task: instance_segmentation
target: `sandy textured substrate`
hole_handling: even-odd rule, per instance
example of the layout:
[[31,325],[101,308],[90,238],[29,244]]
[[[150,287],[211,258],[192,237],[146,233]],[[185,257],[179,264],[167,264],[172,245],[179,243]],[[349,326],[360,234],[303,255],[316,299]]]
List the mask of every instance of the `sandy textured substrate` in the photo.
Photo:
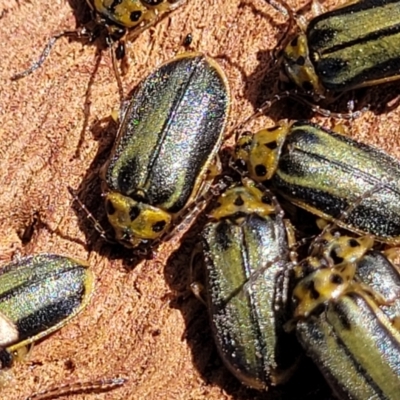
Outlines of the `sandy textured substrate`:
[[[87,260],[97,277],[97,288],[90,306],[70,324],[35,346],[28,360],[15,366],[12,378],[0,394],[3,399],[22,399],[34,392],[67,383],[120,375],[129,379],[124,386],[109,392],[68,394],[65,399],[216,399],[329,399],[330,395],[317,372],[309,365],[302,368],[294,381],[280,389],[261,394],[241,386],[222,365],[213,344],[205,308],[188,292],[190,255],[194,240],[194,232],[187,233],[180,243],[162,245],[155,260],[135,264],[129,251],[103,241],[73,202],[67,190],[68,185],[80,191],[80,198],[105,225],[98,171],[110,151],[116,127],[109,120],[111,110],[118,107],[118,93],[109,53],[105,50],[101,59],[96,58],[97,46],[61,39],[42,68],[30,77],[17,82],[10,82],[10,75],[25,68],[36,58],[51,35],[65,29],[74,29],[77,23],[71,4],[64,0],[0,1],[0,210],[0,258],[6,262],[18,251],[23,254],[54,252]],[[284,26],[284,19],[262,1],[214,0],[190,0],[188,4],[136,39],[128,49],[132,60],[129,72],[123,79],[125,94],[159,65],[185,50],[181,43],[189,32],[194,36],[190,48],[218,58],[226,71],[231,87],[233,104],[229,130],[250,115],[263,97],[271,93],[277,74],[271,71],[270,55]],[[349,135],[382,148],[400,158],[399,135],[399,112],[380,114],[369,112],[356,121]],[[302,106],[277,108],[273,114],[275,120],[286,117],[305,117]],[[362,94],[362,101],[382,102],[387,101],[385,90],[374,90]],[[40,219],[28,244],[21,243],[21,234],[38,215]],[[82,134],[84,139],[79,158],[74,157]],[[331,127],[333,122],[319,117],[315,119]]]

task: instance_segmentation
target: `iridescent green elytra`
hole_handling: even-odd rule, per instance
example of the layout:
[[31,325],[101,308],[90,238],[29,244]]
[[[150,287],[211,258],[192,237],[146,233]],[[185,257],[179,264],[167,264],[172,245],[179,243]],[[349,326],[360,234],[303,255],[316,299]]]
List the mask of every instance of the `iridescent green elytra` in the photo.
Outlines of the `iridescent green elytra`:
[[285,226],[281,214],[271,203],[271,199],[254,186],[254,182],[244,180],[244,186],[236,186],[229,189],[218,198],[217,205],[210,213],[210,220],[202,232],[202,257],[206,272],[206,290],[211,323],[215,341],[222,359],[230,371],[245,385],[261,390],[285,382],[293,372],[299,352],[294,337],[284,331],[283,324],[289,319],[288,289],[285,283],[285,273],[289,265],[288,256],[288,244]]
[[[314,272],[314,284],[310,285],[309,275],[298,284],[307,289],[315,300],[321,292],[315,285],[316,280],[322,281],[321,275],[327,275],[323,280],[327,282],[345,285],[340,292],[332,290],[324,304],[314,308],[307,316],[298,314],[295,328],[299,341],[319,368],[339,399],[363,400],[368,399],[397,399],[400,391],[400,358],[399,303],[398,298],[400,277],[398,269],[393,265],[380,253],[372,250],[356,262],[355,279],[339,281],[339,271],[344,268],[322,266]],[[297,301],[301,299],[298,285],[295,291]]]
[[382,296],[386,304],[379,305],[380,307],[394,324],[400,329],[400,273],[399,266],[391,262],[382,252],[376,251],[370,251],[357,263],[357,277],[372,290]]
[[3,267],[0,271],[0,353],[1,367],[9,367],[12,362],[12,354],[19,349],[40,339],[59,329],[86,307],[91,297],[94,287],[94,278],[87,266],[70,258],[52,254],[42,254],[22,258]]
[[282,58],[285,70],[288,78],[307,92],[323,95],[326,90],[335,92],[346,91],[353,89],[392,81],[400,79],[400,2],[396,0],[361,0],[320,15],[312,19],[300,34],[291,40],[284,50]]
[[[265,129],[252,136],[243,136],[238,142],[235,156],[239,164],[244,164],[248,170],[250,178],[259,182],[269,181],[272,187],[291,202],[325,219],[334,221],[340,226],[360,234],[373,234],[377,240],[393,244],[400,244],[400,162],[379,149],[360,143],[345,136],[325,129],[309,122],[297,122],[292,125],[282,124],[276,127]],[[351,205],[355,205],[349,215],[341,216]]]
[[102,171],[107,216],[115,231],[117,240],[127,247],[137,247],[141,245],[148,245],[169,231],[175,218],[183,212],[194,200],[207,191],[211,183],[210,170],[222,141],[230,104],[228,84],[225,75],[216,62],[198,53],[192,53],[181,56],[163,65],[141,82],[124,113],[112,154]]
[[339,399],[346,399],[363,400],[368,399],[397,400],[400,389],[400,332],[394,328],[391,322],[375,303],[365,294],[355,292],[345,294],[336,300],[329,303],[324,311],[319,315],[297,323],[296,331],[299,339],[307,353],[321,370],[332,388]]

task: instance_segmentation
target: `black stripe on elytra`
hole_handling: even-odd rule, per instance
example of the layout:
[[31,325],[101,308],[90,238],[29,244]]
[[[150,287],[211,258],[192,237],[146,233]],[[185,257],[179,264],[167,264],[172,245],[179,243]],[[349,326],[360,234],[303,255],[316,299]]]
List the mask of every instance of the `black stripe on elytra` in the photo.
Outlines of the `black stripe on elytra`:
[[74,293],[74,296],[70,296],[59,301],[51,304],[40,309],[22,319],[18,320],[16,324],[21,340],[31,337],[52,327],[68,317],[81,306],[85,288],[82,285],[82,291],[79,293]]
[[[387,28],[368,33],[368,35],[360,36],[356,39],[348,41],[344,41],[341,43],[327,48],[322,51],[319,51],[319,47],[324,45],[324,41],[334,36],[335,31],[330,29],[326,29],[314,30],[308,37],[308,43],[310,51],[310,57],[313,58],[314,53],[318,53],[318,57],[324,56],[356,45],[363,44],[366,46],[368,42],[379,40],[379,39],[396,34],[400,32],[400,24],[396,24]],[[314,62],[316,60],[311,60]]]
[[[294,199],[310,206],[336,219],[340,217],[341,213],[350,207],[348,201],[321,190],[308,187],[304,187],[286,182],[276,173],[271,182],[274,188],[290,200]],[[399,218],[395,219],[393,215],[385,209],[375,207],[371,216],[371,208],[366,207],[361,204],[342,222],[348,225],[354,226],[361,230],[383,237],[395,237],[400,236],[400,222]],[[292,196],[295,191],[296,195]]]
[[340,75],[340,69],[345,69],[346,65],[343,60],[331,58],[329,59],[324,59],[315,65],[315,68],[317,75],[323,77],[323,83],[325,88],[331,90],[344,90],[350,86],[356,86],[362,83],[379,79],[383,79],[387,77],[392,77],[398,75],[400,76],[400,57],[397,57],[382,63],[376,63],[372,68],[366,69],[361,73],[350,77],[351,78],[338,83],[329,81]]

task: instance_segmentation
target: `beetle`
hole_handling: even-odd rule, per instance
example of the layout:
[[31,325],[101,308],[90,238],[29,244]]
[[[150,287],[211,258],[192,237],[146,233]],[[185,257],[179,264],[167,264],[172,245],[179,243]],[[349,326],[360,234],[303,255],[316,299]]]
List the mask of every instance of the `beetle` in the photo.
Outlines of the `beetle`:
[[116,66],[115,57],[118,59],[124,59],[126,55],[125,48],[125,40],[132,40],[142,32],[156,23],[166,16],[166,15],[184,4],[188,0],[85,0],[91,11],[91,21],[83,28],[73,31],[64,31],[53,36],[49,41],[38,60],[27,69],[12,76],[11,80],[17,80],[25,77],[41,67],[57,40],[63,37],[87,38],[91,43],[101,35],[105,36],[107,45],[111,47],[117,42],[116,53],[112,52],[113,65],[121,92],[121,86],[119,73]]
[[[328,111],[307,101],[301,94],[309,95],[317,102],[326,98],[331,102],[345,92],[357,89],[394,81],[400,79],[399,59],[400,55],[400,36],[397,31],[400,20],[400,5],[399,1],[375,0],[363,0],[353,1],[327,12],[322,12],[316,7],[312,8],[320,14],[307,22],[296,14],[284,0],[266,0],[269,4],[289,18],[289,25],[286,32],[292,31],[292,25],[297,25],[297,34],[285,34],[279,46],[280,50],[276,52],[282,66],[281,83],[294,83],[300,90],[290,90],[284,94],[276,96],[275,101],[282,97],[290,96],[312,107],[323,115],[333,115]],[[347,117],[354,117],[356,113],[338,114]]]
[[296,328],[297,336],[308,354],[320,369],[339,399],[358,399],[363,400],[367,398],[386,399],[396,399],[400,388],[400,333],[377,305],[367,294],[355,291],[346,293],[328,304],[322,313],[297,323]]
[[23,349],[64,326],[87,306],[94,291],[94,276],[85,264],[68,257],[52,254],[40,254],[32,256],[24,257],[5,265],[0,271],[0,368],[10,368],[16,356],[23,354]]
[[[15,362],[21,360],[26,355],[27,347],[65,326],[87,306],[94,292],[94,275],[85,263],[72,258],[55,254],[44,253],[18,258],[0,269],[0,368],[3,375]],[[50,396],[59,396],[79,390],[86,390],[107,391],[123,385],[126,381],[125,377],[102,378],[88,382],[78,382],[61,385],[32,394],[29,399],[44,399]]]
[[[352,259],[346,256],[338,265],[332,257],[326,266],[327,259],[315,258],[311,270],[309,261],[304,262],[297,272],[302,271],[298,276],[305,274],[293,291],[295,310],[295,330],[299,341],[321,371],[337,397],[341,399],[397,399],[400,387],[400,331],[393,321],[398,321],[399,302],[398,297],[400,277],[398,268],[394,267],[382,253],[370,249],[370,245],[364,246],[365,254],[359,253]],[[345,270],[349,271],[349,262],[354,264],[350,269],[353,273],[346,276]],[[349,242],[358,239],[350,238]],[[350,250],[357,246],[350,246]]]
[[[213,166],[217,166],[217,153],[221,145],[230,105],[229,86],[224,73],[215,61],[198,53],[187,53],[163,65],[141,82],[123,112],[115,143],[110,158],[103,167],[101,172],[107,217],[115,232],[116,239],[126,247],[135,248],[144,248],[163,238],[196,200],[207,192],[212,182],[213,174],[209,173]],[[218,173],[216,168],[214,174]]]
[[209,219],[200,236],[201,248],[193,259],[205,268],[205,290],[213,335],[219,353],[227,368],[245,385],[260,390],[286,382],[295,370],[299,356],[299,348],[294,336],[285,332],[283,326],[289,317],[290,307],[286,275],[290,263],[287,230],[281,210],[266,193],[257,188],[254,182],[244,178],[242,185],[234,185],[221,194],[209,214]]
[[[400,165],[399,161],[380,150],[314,124],[306,121],[299,121],[292,124],[282,122],[280,125],[262,130],[253,135],[245,134],[238,140],[234,153],[235,167],[248,172],[249,177],[258,182],[269,182],[272,188],[292,203],[326,220],[333,221],[342,227],[360,234],[373,234],[376,240],[394,245],[400,243]],[[353,209],[342,218],[342,214],[354,203]]]

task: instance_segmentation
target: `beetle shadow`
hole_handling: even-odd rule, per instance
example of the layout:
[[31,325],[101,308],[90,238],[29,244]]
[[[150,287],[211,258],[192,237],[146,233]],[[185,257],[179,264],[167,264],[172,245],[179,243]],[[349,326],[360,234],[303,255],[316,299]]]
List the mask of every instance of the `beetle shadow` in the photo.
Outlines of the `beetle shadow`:
[[80,135],[80,138],[74,158],[79,158],[80,154],[80,148],[83,142],[85,133],[88,127],[88,123],[90,116],[92,86],[100,64],[102,57],[103,50],[107,47],[105,28],[102,26],[97,27],[93,18],[93,14],[87,2],[79,0],[67,0],[70,6],[75,20],[75,28],[70,30],[66,30],[53,33],[45,45],[40,54],[35,55],[28,68],[23,71],[16,72],[9,79],[16,80],[22,79],[31,74],[35,74],[35,70],[46,68],[49,56],[57,45],[60,39],[66,38],[70,41],[78,42],[85,45],[92,45],[96,48],[94,68],[90,73],[89,79],[85,95],[84,108],[84,119]]
[[[258,64],[255,70],[250,74],[246,73],[241,65],[234,62],[228,57],[224,55],[218,55],[217,57],[225,60],[239,72],[244,83],[243,93],[245,98],[252,104],[255,113],[269,101],[273,100],[275,95],[278,95],[283,91],[278,88],[280,72],[280,66],[276,59],[276,47],[266,49],[260,49],[257,53]],[[310,109],[290,98],[286,98],[275,103],[264,112],[275,121],[285,118],[305,119],[310,117],[312,113]],[[263,8],[256,6],[249,0],[244,0],[239,6],[249,8],[253,14],[258,16],[267,21],[269,25],[273,26],[279,34],[277,41],[279,45],[286,35],[281,33],[286,31],[287,21],[277,21],[276,17],[269,15],[267,7],[272,8],[266,1]],[[309,11],[310,3],[308,3],[300,9],[296,11],[300,14]]]
[[389,112],[397,108],[400,104],[400,82],[393,81],[395,82],[386,83],[374,86],[358,89],[354,91],[354,97],[357,98],[364,107],[369,107],[368,109],[376,115],[384,114]]
[[260,400],[334,400],[331,391],[317,369],[308,358],[304,357],[292,379],[285,385],[269,388],[267,392],[262,392],[245,387],[232,375],[224,365],[214,343],[207,310],[205,305],[194,296],[190,288],[191,282],[201,282],[201,271],[195,266],[191,272],[192,253],[199,242],[199,235],[207,220],[205,211],[196,221],[196,222],[183,237],[180,246],[169,258],[164,269],[165,280],[175,295],[169,306],[181,312],[184,319],[186,328],[182,340],[186,341],[191,351],[193,364],[206,384],[219,386],[223,392],[227,393],[237,400],[245,400],[249,399]]
[[[314,115],[318,115],[318,112],[312,110],[312,106],[323,109],[331,113],[338,118],[340,114],[347,114],[351,113],[350,103],[354,103],[354,111],[368,110],[377,115],[383,114],[391,111],[400,105],[400,83],[396,82],[393,82],[352,90],[336,96],[336,99],[331,102],[326,101],[316,102],[310,97],[303,95],[299,91],[299,98],[303,98],[309,104],[304,104],[299,100],[292,97],[288,97],[277,101],[269,108],[264,112],[276,122],[282,119],[300,120],[301,119],[309,119]],[[284,95],[284,91],[290,91],[297,90],[296,85],[288,83],[282,89],[277,89],[280,85],[279,75],[282,67],[279,62],[275,62],[273,55],[273,49],[261,50],[257,53],[258,65],[254,71],[245,79],[244,96],[253,106],[256,111],[269,101],[273,100],[275,95]]]
[[[102,191],[102,180],[100,176],[100,170],[109,157],[111,152],[117,130],[117,124],[113,121],[111,117],[107,117],[94,124],[91,128],[93,138],[99,142],[97,153],[88,168],[78,187],[71,188],[71,206],[77,217],[79,229],[84,233],[86,249],[97,253],[110,259],[124,259],[132,267],[132,251],[124,247],[114,240],[114,234],[106,216]],[[96,227],[96,223],[105,232],[106,238],[102,237],[102,235]]]
[[[154,256],[152,251],[135,252],[116,241],[114,231],[108,220],[105,210],[102,187],[101,169],[110,157],[117,133],[119,125],[125,111],[129,104],[129,101],[124,101],[120,104],[119,117],[119,121],[115,122],[111,116],[98,120],[90,129],[92,135],[92,139],[99,142],[97,152],[88,168],[78,187],[71,188],[73,200],[72,207],[77,216],[79,229],[85,234],[85,246],[87,250],[93,251],[112,260],[117,259],[122,259],[124,268],[129,272],[140,262],[145,259],[152,259]],[[131,99],[138,88],[136,84],[127,95],[125,99]],[[105,239],[101,234],[105,234]]]
[[[78,29],[88,24],[92,19],[92,15],[91,10],[87,2],[85,1],[83,2],[79,0],[68,0],[68,3],[71,8],[76,22],[76,27],[74,28]],[[79,40],[78,36],[76,39]],[[71,38],[74,39],[76,38]]]
[[[91,113],[91,105],[92,87],[103,56],[103,52],[108,49],[113,52],[117,50],[112,45],[110,46],[109,34],[105,26],[97,23],[93,17],[94,12],[90,8],[87,1],[77,0],[67,0],[70,6],[75,20],[75,28],[70,31],[65,31],[65,36],[70,41],[78,42],[86,46],[93,46],[96,50],[94,56],[95,60],[88,82],[84,98],[84,118],[79,141],[74,158],[79,158],[81,147],[84,141],[84,137],[89,125],[89,121]],[[51,46],[47,54],[42,63],[47,59],[48,55],[57,44],[58,40],[64,36],[60,32],[54,35],[49,41],[46,47]],[[119,88],[119,93],[122,101],[123,96],[121,82],[121,76],[115,77]],[[114,75],[115,71],[112,69],[110,74]],[[57,39],[51,45],[50,44],[53,39]],[[133,38],[129,41],[134,42],[136,38]],[[41,64],[40,68],[45,67]]]
[[93,35],[93,40],[87,37],[81,37],[77,35],[69,37],[69,40],[77,41],[85,45],[90,45],[96,47],[94,66],[89,79],[84,99],[84,119],[81,130],[80,137],[75,154],[74,158],[80,158],[80,151],[84,141],[85,133],[88,129],[91,112],[91,103],[92,89],[96,75],[102,59],[103,53],[108,47],[106,40],[105,29],[100,27],[100,29],[96,28],[95,22],[93,20],[93,13],[86,1],[74,0],[67,0],[72,10],[76,23],[75,30],[83,29],[85,26]]
[[253,106],[255,112],[265,106],[268,101],[273,101],[273,105],[264,112],[276,122],[282,119],[310,119],[313,113],[310,107],[304,105],[292,98],[288,97],[274,102],[274,96],[280,94],[278,87],[280,83],[280,66],[275,61],[272,48],[267,50],[261,50],[257,52],[257,56],[258,64],[255,70],[249,75],[245,81],[244,91],[243,89],[244,96]]

